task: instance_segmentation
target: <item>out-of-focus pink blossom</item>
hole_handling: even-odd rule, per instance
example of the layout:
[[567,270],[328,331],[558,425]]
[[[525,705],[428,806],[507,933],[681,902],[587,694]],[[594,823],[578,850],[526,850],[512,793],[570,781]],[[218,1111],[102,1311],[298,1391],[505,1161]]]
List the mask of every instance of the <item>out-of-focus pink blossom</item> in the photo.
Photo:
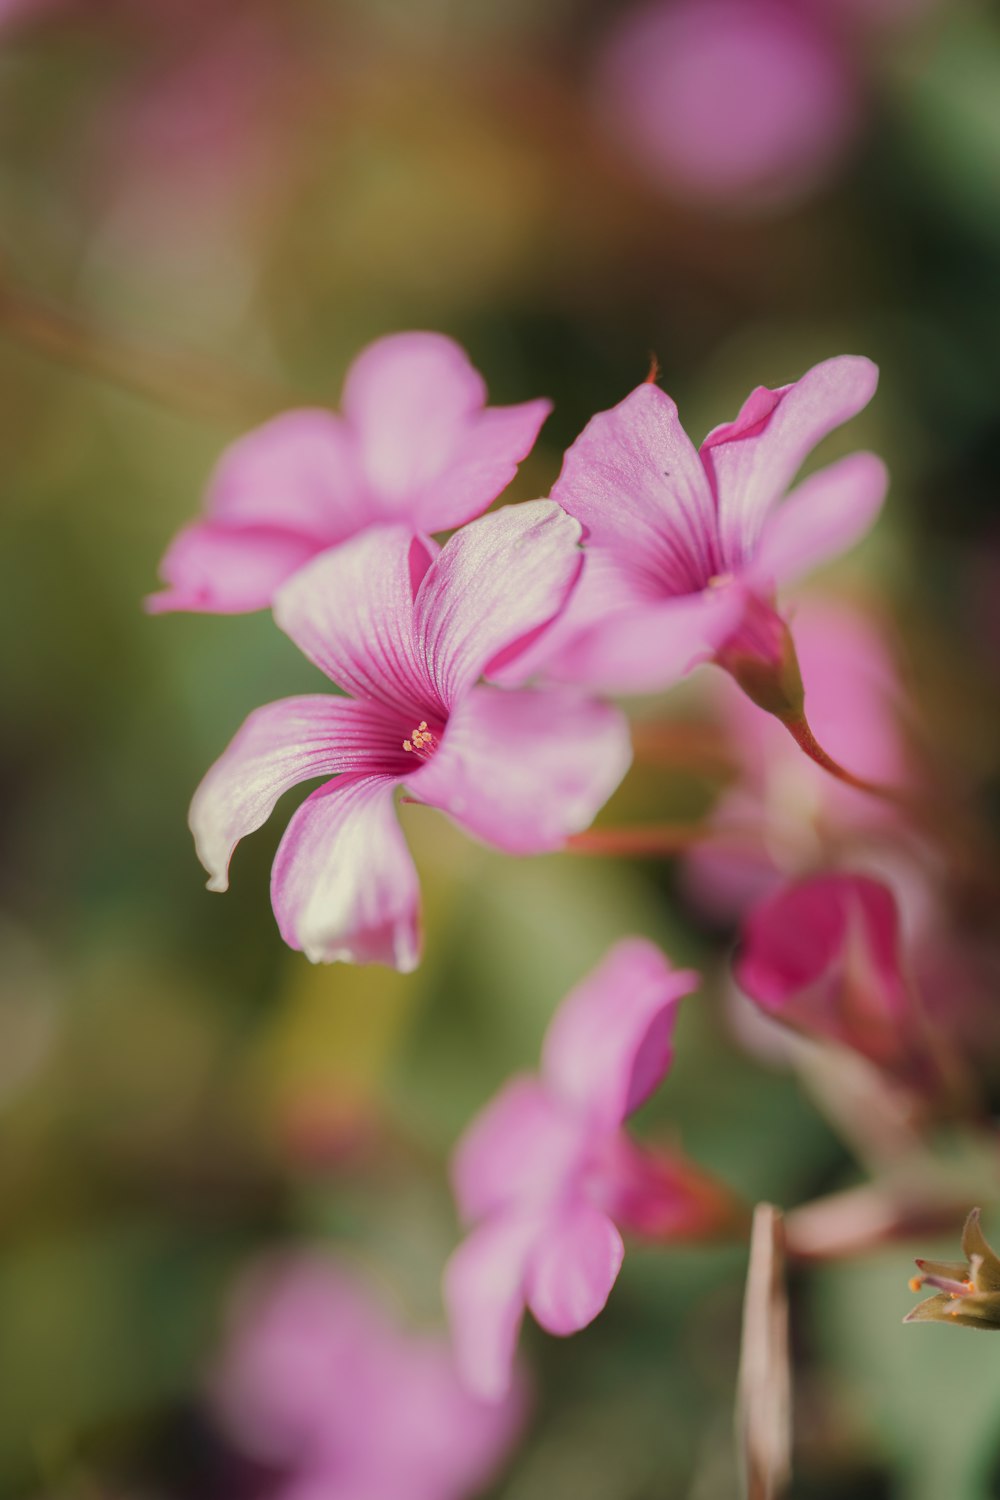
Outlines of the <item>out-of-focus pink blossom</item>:
[[472,1230],[445,1267],[445,1296],[461,1373],[475,1392],[495,1399],[506,1391],[525,1306],[548,1332],[566,1336],[588,1325],[604,1307],[625,1254],[620,1228],[666,1240],[697,1236],[718,1228],[730,1209],[727,1196],[682,1158],[646,1150],[625,1134],[623,1123],[661,1084],[673,1060],[672,1038],[678,1003],[699,981],[692,971],[674,971],[659,950],[643,939],[622,940],[563,1002],[545,1037],[540,1075],[513,1077],[469,1127],[456,1150],[452,1179],[460,1214]]
[[754,908],[745,919],[742,944],[734,965],[737,983],[766,1014],[809,1036],[837,1043],[858,1052],[884,1071],[910,1083],[928,1081],[928,1058],[922,1013],[903,968],[898,908],[889,887],[867,876],[835,872],[784,885]]
[[[722,795],[709,822],[718,834],[688,853],[685,862],[689,886],[701,904],[722,918],[734,916],[784,878],[805,873],[846,849],[852,857],[867,836],[889,830],[900,818],[899,806],[836,781],[801,752],[775,718],[761,714],[728,677],[718,673],[712,684],[728,739],[739,752],[740,779]],[[794,618],[796,648],[806,688],[809,719],[821,743],[840,761],[874,782],[903,787],[911,780],[901,720],[902,689],[885,643],[871,618],[845,603],[813,599],[797,605]]]
[[613,132],[653,180],[686,196],[730,206],[785,204],[813,190],[825,180],[856,132],[861,116],[858,81],[835,33],[805,0],[655,0],[654,4],[627,11],[606,43],[597,74],[597,106]]
[[349,697],[313,695],[282,700],[255,711],[197,789],[189,819],[211,889],[225,890],[229,860],[238,840],[264,823],[281,794],[308,778],[336,776],[312,792],[292,818],[274,860],[271,898],[283,938],[315,961],[383,962],[408,972],[419,962],[417,875],[395,816],[395,791],[405,783],[410,799],[439,808],[482,841],[512,853],[527,854],[560,848],[569,835],[586,827],[622,778],[631,759],[627,723],[617,711],[570,690],[513,691],[477,684],[491,663],[513,658],[562,609],[580,574],[579,525],[549,500],[504,508],[461,529],[440,551],[402,527],[375,527],[315,559],[280,590],[273,605],[279,626]]
[[401,1332],[349,1273],[318,1253],[299,1256],[258,1268],[247,1278],[234,1302],[227,1344],[211,1383],[212,1401],[225,1426],[245,1452],[282,1470],[285,1476],[275,1493],[283,1500],[460,1500],[479,1493],[493,1478],[523,1426],[524,1399],[517,1389],[501,1404],[481,1403],[461,1385],[445,1340]]
[[[568,452],[552,496],[586,527],[586,564],[579,588],[555,631],[516,664],[519,680],[531,671],[609,691],[639,692],[663,689],[700,661],[716,658],[750,691],[746,678],[756,669],[783,688],[792,649],[784,622],[772,607],[776,588],[850,547],[872,526],[888,487],[885,467],[875,455],[857,451],[819,470],[787,492],[803,462],[819,441],[866,406],[877,386],[877,368],[864,357],[844,356],[818,364],[795,383],[778,389],[755,388],[734,421],[715,428],[697,450],[683,430],[674,402],[652,382],[643,383],[612,410],[595,415]],[[754,700],[769,707],[760,691]]]
[[205,519],[186,527],[171,545],[160,568],[168,588],[148,601],[152,611],[187,610],[233,613],[265,607],[283,582],[314,556],[373,525],[396,522],[415,532],[447,531],[481,514],[513,478],[518,462],[529,452],[551,405],[543,399],[509,407],[487,408],[485,384],[460,347],[442,335],[415,332],[389,336],[370,345],[353,363],[345,381],[341,415],[317,408],[285,412],[237,440],[222,457],[209,483]]

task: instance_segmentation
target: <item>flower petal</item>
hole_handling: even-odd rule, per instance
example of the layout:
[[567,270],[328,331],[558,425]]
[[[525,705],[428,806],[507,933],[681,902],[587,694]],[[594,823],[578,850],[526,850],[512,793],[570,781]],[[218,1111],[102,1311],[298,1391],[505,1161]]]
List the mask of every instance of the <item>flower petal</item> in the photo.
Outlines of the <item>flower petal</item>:
[[407,778],[408,790],[421,801],[445,811],[466,830],[490,844],[512,853],[536,853],[561,847],[568,836],[586,828],[625,775],[631,760],[627,721],[617,710],[564,689],[510,691],[486,686],[474,688],[453,710],[440,749],[418,772]]
[[421,709],[443,716],[444,710],[427,675],[414,630],[414,591],[430,563],[431,547],[402,526],[375,526],[315,559],[286,584],[274,598],[274,618],[305,655],[350,695],[386,704],[419,721]]
[[736,587],[718,587],[699,593],[626,608],[612,613],[560,647],[544,665],[546,675],[596,691],[623,694],[659,691],[673,685],[700,663],[710,660],[736,627],[745,609],[745,599]]
[[517,1341],[525,1305],[524,1280],[528,1257],[540,1229],[536,1221],[506,1216],[475,1229],[455,1250],[444,1267],[443,1292],[459,1374],[469,1389],[484,1400],[499,1400],[509,1392]]
[[752,570],[754,577],[774,582],[788,582],[848,550],[868,532],[880,511],[888,486],[888,473],[883,462],[872,453],[856,452],[806,478],[765,520]]
[[188,816],[200,860],[210,875],[209,888],[218,891],[227,890],[229,862],[238,841],[264,824],[282,793],[305,780],[346,771],[393,773],[402,759],[398,716],[378,704],[363,704],[325,694],[289,698],[268,704],[252,712],[220,758],[211,767],[197,789]]
[[523,1075],[511,1078],[468,1126],[457,1145],[452,1162],[452,1185],[459,1212],[465,1222],[472,1223],[508,1205],[533,1202],[543,1207],[562,1195],[566,1183],[580,1163],[587,1141],[577,1121],[539,1079]]
[[270,604],[276,589],[316,553],[317,545],[310,537],[261,525],[236,528],[214,522],[196,522],[183,529],[172,542],[161,563],[160,573],[168,588],[147,598],[146,609],[154,614],[176,611],[239,613],[265,608]]
[[343,410],[357,437],[363,474],[386,519],[397,517],[412,524],[413,529],[445,530],[481,513],[509,483],[521,458],[529,451],[551,404],[541,400],[514,407],[484,410],[487,388],[457,342],[436,333],[412,332],[385,337],[367,348],[352,365],[344,385]]
[[610,549],[640,577],[655,579],[663,594],[686,594],[702,589],[719,569],[714,498],[697,452],[681,425],[674,402],[654,384],[642,384],[613,409],[595,415],[569,450],[551,496],[588,528],[588,547]]
[[556,1336],[566,1336],[586,1327],[603,1309],[620,1270],[624,1256],[624,1245],[620,1234],[610,1219],[584,1200],[564,1209],[543,1232],[531,1255],[527,1278],[527,1300],[532,1313],[543,1328]]
[[746,919],[743,945],[733,965],[737,983],[766,1013],[804,1033],[851,1047],[882,1067],[908,1065],[922,1029],[901,968],[898,909],[890,888],[867,876],[837,873],[791,882],[761,902]]
[[441,473],[428,484],[412,512],[416,530],[431,532],[450,530],[480,515],[513,479],[519,462],[532,450],[541,426],[553,408],[549,400],[539,399],[510,407],[486,408],[471,421],[455,452]]
[[294,815],[279,846],[272,871],[272,902],[281,934],[290,947],[301,949],[312,962],[382,963],[408,973],[419,964],[419,888],[415,868],[396,818],[394,803],[396,777],[374,776],[343,776],[312,793]]
[[865,357],[844,355],[823,362],[809,370],[798,382],[775,390],[759,387],[751,393],[735,421],[713,429],[699,450],[717,495],[719,526],[724,570],[739,573],[751,562],[767,511],[784,493],[807,456],[822,438],[862,410],[873,396],[878,380],[878,368]]
[[421,652],[442,702],[451,707],[502,651],[507,658],[514,643],[531,637],[563,608],[579,575],[584,557],[579,548],[580,526],[551,501],[540,500],[503,508],[469,524],[449,540],[428,570],[417,593],[415,610]]
[[209,481],[206,509],[210,519],[233,527],[264,526],[291,531],[313,539],[317,547],[333,545],[375,519],[358,467],[354,440],[341,418],[332,412],[308,408],[284,412],[237,439],[223,453]]
[[550,1024],[541,1052],[543,1076],[555,1094],[578,1108],[592,1120],[608,1127],[617,1126],[661,1084],[673,1060],[672,1036],[679,1000],[698,986],[699,976],[690,970],[676,971],[656,945],[640,938],[628,938],[615,945],[600,963],[563,1001]]

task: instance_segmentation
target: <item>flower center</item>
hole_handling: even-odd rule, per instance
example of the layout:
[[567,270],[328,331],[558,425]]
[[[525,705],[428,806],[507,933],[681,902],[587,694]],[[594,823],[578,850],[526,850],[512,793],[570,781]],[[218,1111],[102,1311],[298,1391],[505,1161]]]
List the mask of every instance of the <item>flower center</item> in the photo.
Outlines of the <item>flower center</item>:
[[436,748],[436,738],[434,734],[428,727],[427,721],[421,721],[417,727],[411,731],[411,736],[402,742],[402,747],[404,751],[414,754],[418,759],[428,760]]

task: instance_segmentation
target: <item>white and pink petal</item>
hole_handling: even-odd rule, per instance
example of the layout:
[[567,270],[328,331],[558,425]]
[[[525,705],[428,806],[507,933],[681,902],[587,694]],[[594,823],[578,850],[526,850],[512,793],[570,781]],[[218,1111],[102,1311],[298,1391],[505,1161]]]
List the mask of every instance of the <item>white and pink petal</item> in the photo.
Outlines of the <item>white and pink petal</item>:
[[427,570],[415,599],[416,630],[422,658],[441,701],[451,708],[501,653],[509,660],[517,645],[529,641],[563,609],[576,583],[584,560],[578,544],[582,528],[553,502],[541,500],[503,508],[469,524],[451,538]]
[[441,717],[445,710],[427,673],[414,622],[414,595],[431,562],[435,547],[401,526],[377,526],[322,554],[295,575],[274,597],[275,621],[314,664],[350,695],[396,708],[406,718]]
[[565,688],[508,690],[480,685],[467,694],[452,711],[442,744],[435,755],[406,780],[409,792],[418,800],[443,810],[472,835],[511,854],[530,854],[561,848],[569,836],[585,829],[622,780],[632,759],[627,721],[618,710]]
[[398,715],[378,704],[366,704],[326,694],[289,698],[268,704],[252,712],[222,755],[207,772],[193,798],[189,818],[199,858],[210,876],[209,888],[220,892],[228,887],[228,864],[238,841],[264,824],[281,795],[303,781],[345,772],[391,774],[404,757],[400,744]]
[[382,963],[403,972],[412,972],[420,958],[419,887],[416,872],[396,816],[395,791],[399,779],[383,775],[341,776],[310,795],[293,817],[275,855],[271,885],[272,903],[283,939],[314,962]]

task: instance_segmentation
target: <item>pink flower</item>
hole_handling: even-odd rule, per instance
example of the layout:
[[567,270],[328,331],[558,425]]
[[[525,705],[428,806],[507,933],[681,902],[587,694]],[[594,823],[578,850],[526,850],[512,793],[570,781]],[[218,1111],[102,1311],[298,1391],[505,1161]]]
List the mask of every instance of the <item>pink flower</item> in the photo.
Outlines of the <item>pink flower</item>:
[[[851,849],[899,824],[900,806],[840,783],[804,756],[775,718],[760,713],[728,677],[718,673],[712,682],[722,721],[740,764],[739,779],[722,794],[710,820],[718,833],[685,856],[686,873],[697,900],[723,918],[737,914],[786,877],[803,874],[845,847]],[[912,782],[901,721],[904,694],[885,642],[873,619],[841,601],[808,599],[796,607],[794,625],[797,654],[808,691],[809,718],[819,740],[839,760],[875,782],[902,787]]]
[[223,1422],[245,1452],[282,1468],[287,1476],[276,1493],[285,1500],[459,1500],[478,1493],[491,1481],[523,1425],[524,1401],[517,1391],[501,1406],[476,1401],[460,1383],[444,1339],[401,1333],[369,1295],[337,1264],[316,1254],[260,1266],[243,1284],[233,1306],[228,1341],[212,1383],[212,1397]]
[[515,1076],[472,1123],[459,1144],[453,1161],[453,1183],[460,1214],[473,1228],[445,1267],[444,1290],[460,1369],[472,1391],[496,1399],[507,1389],[520,1323],[526,1305],[549,1333],[566,1336],[588,1325],[603,1308],[622,1264],[624,1249],[618,1226],[652,1237],[672,1239],[701,1234],[719,1226],[728,1211],[728,1199],[681,1158],[646,1151],[627,1136],[622,1124],[661,1084],[672,1062],[672,1035],[678,1002],[699,983],[693,971],[674,972],[658,948],[636,937],[617,943],[599,966],[562,1002],[543,1043],[541,1076]]
[[509,407],[485,408],[486,386],[457,343],[438,334],[414,332],[375,341],[354,361],[345,380],[341,415],[315,408],[285,412],[237,440],[224,454],[209,483],[205,519],[186,527],[171,545],[160,568],[168,589],[147,601],[152,611],[185,610],[236,613],[268,606],[277,588],[311,558],[370,526],[395,521],[418,533],[450,530],[481,514],[509,483],[551,408],[545,399]]
[[861,122],[860,91],[854,70],[829,29],[802,0],[659,0],[624,13],[601,58],[597,81],[598,105],[611,130],[655,183],[698,200],[756,208],[796,201],[820,185],[843,154]]
[[734,964],[737,983],[766,1014],[809,1036],[851,1048],[884,1070],[910,1082],[928,1076],[922,1016],[902,967],[898,909],[892,893],[883,883],[863,875],[825,874],[785,885],[758,905],[745,920],[742,946]]
[[584,829],[622,778],[631,760],[627,726],[619,712],[569,691],[510,691],[476,684],[486,669],[517,654],[565,604],[580,571],[579,525],[548,500],[504,508],[463,528],[439,551],[403,527],[375,527],[311,562],[278,592],[275,619],[305,654],[350,696],[313,695],[282,700],[254,711],[196,792],[189,821],[213,890],[225,890],[229,860],[238,840],[264,823],[282,793],[308,778],[337,776],[313,791],[292,818],[274,860],[271,898],[283,938],[314,961],[384,962],[406,972],[419,962],[417,877],[393,810],[396,790],[405,783],[409,798],[441,809],[482,841],[511,853],[528,854],[559,848],[570,834]]
[[540,668],[553,677],[616,692],[656,691],[671,684],[697,663],[714,658],[729,669],[758,704],[776,710],[767,699],[773,680],[784,694],[793,689],[798,674],[786,626],[772,608],[775,588],[850,547],[871,527],[884,497],[888,476],[879,458],[858,451],[813,473],[785,495],[801,464],[820,440],[863,408],[876,390],[877,369],[867,358],[842,356],[817,365],[791,386],[754,389],[735,421],[716,427],[696,451],[680,424],[675,403],[653,383],[643,383],[612,410],[595,415],[567,453],[552,496],[586,527],[586,566],[576,596],[555,630],[516,665],[518,680]]

